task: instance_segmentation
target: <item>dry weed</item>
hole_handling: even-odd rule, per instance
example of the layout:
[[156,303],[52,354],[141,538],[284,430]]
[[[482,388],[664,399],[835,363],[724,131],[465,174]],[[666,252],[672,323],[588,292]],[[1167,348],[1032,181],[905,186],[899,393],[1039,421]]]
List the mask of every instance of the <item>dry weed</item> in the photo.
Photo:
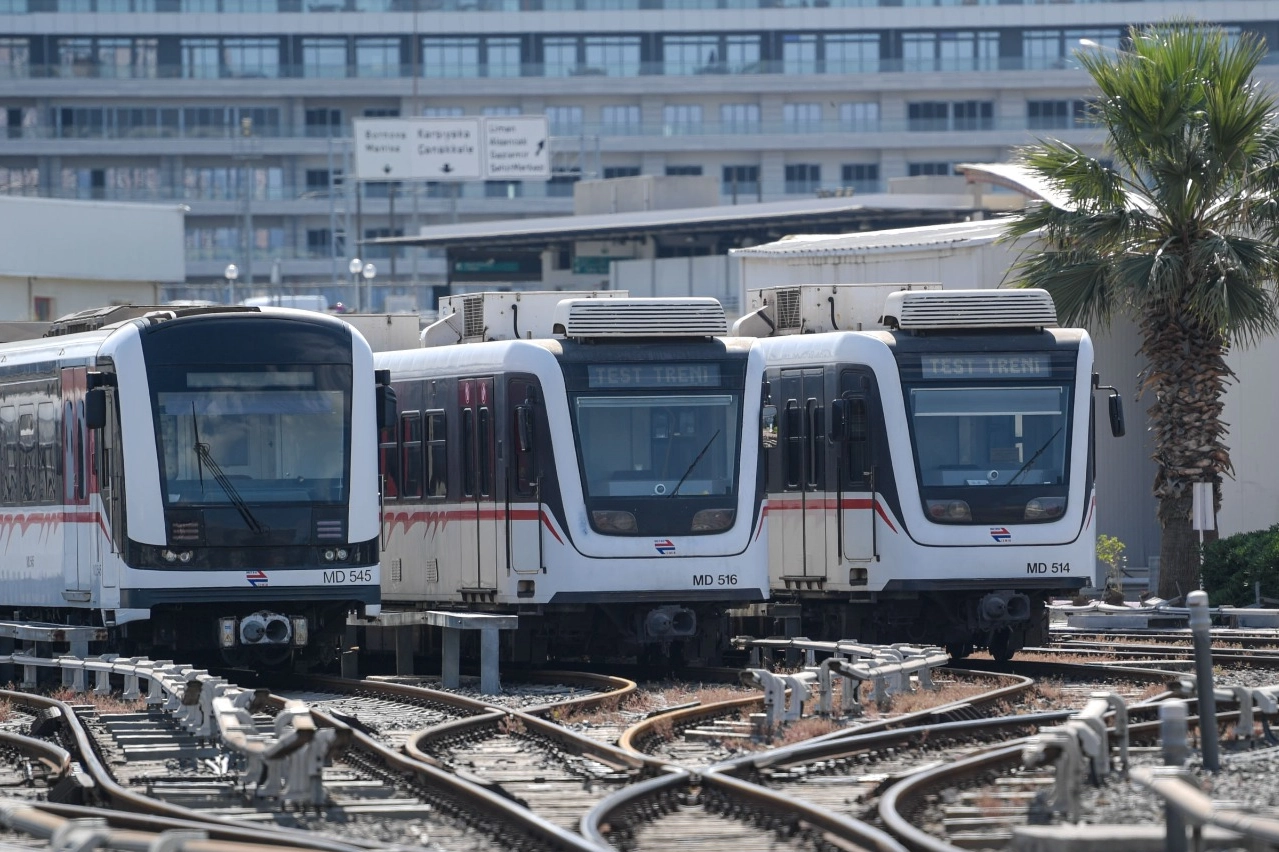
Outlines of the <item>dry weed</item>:
[[50,693],[51,698],[68,704],[79,705],[92,705],[99,714],[117,714],[138,712],[144,710],[146,706],[144,699],[125,700],[116,693],[104,696],[92,691],[79,693],[67,686],[63,686]]

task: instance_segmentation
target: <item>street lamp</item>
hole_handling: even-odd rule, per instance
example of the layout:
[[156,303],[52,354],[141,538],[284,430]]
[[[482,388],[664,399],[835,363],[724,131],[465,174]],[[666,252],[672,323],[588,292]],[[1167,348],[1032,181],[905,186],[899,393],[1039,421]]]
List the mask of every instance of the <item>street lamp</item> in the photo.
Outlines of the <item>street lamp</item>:
[[235,282],[239,274],[239,268],[233,263],[227,265],[224,271],[224,276],[228,283],[228,304],[235,305]]
[[348,265],[348,270],[352,278],[354,290],[355,306],[357,312],[361,310],[361,289],[359,283],[359,276],[363,267],[363,262],[357,257],[351,259]]
[[368,313],[372,311],[372,282],[377,273],[375,265],[371,262],[364,264],[362,271],[362,275],[366,282],[367,296],[365,309]]

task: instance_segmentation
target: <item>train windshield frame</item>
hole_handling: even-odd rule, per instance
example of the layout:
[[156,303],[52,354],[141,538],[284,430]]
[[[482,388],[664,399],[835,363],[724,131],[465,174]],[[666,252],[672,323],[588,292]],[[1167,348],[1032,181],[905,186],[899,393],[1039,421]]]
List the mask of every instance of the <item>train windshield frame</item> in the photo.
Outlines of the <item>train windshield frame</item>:
[[1065,515],[1068,507],[1075,392],[1074,352],[929,354],[902,365],[904,399],[917,481],[926,517],[935,523],[975,525],[1054,522]]
[[745,359],[693,357],[687,360],[615,361],[565,365],[568,399],[584,499],[595,531],[605,534],[671,536],[723,532],[733,524],[740,491]]
[[241,501],[250,504],[345,504],[350,490],[350,428],[352,368],[343,364],[308,363],[219,367],[198,364],[155,366],[150,377],[163,498],[168,507],[229,506]]

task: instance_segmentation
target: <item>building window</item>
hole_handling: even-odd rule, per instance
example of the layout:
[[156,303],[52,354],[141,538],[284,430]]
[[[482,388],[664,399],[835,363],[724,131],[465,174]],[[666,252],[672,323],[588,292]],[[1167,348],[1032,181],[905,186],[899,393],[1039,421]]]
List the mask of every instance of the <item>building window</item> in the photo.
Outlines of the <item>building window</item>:
[[331,186],[331,172],[327,169],[306,169],[305,174],[305,190],[308,196],[315,197],[325,197],[329,194]]
[[699,165],[669,165],[665,167],[665,175],[670,176],[703,176],[703,167]]
[[222,50],[229,76],[243,78],[274,78],[279,76],[279,43],[277,39],[265,38],[228,38],[223,41]]
[[841,168],[841,186],[853,188],[856,192],[879,192],[879,164],[844,164]]
[[817,70],[817,58],[818,36],[814,34],[784,34],[782,46],[782,71],[786,74],[815,74]]
[[584,40],[584,51],[585,65],[576,72],[585,75],[598,75],[632,77],[639,75],[640,65],[640,40],[638,36],[587,36]]
[[0,79],[9,78],[27,78],[30,73],[30,55],[29,40],[25,38],[0,38]]
[[879,117],[880,111],[878,102],[852,102],[840,104],[839,108],[840,124],[842,130],[854,132],[877,132],[880,126]]
[[444,38],[428,37],[422,39],[421,46],[422,60],[422,76],[430,78],[466,78],[479,76],[479,38]]
[[485,40],[485,74],[489,77],[520,77],[522,72],[521,44],[519,38],[490,38]]
[[720,104],[720,120],[722,133],[760,133],[760,105],[750,103],[737,103],[735,104]]
[[304,38],[302,42],[302,75],[307,78],[343,78],[347,76],[347,46],[345,38]]
[[751,35],[728,35],[724,41],[724,70],[730,73],[740,74],[745,73],[760,73],[759,65],[761,57],[760,40],[759,36]]
[[89,38],[59,38],[58,43],[58,52],[60,68],[59,74],[63,77],[90,77],[95,76],[95,60],[93,46],[93,40]]
[[603,175],[604,179],[609,179],[635,177],[641,175],[641,167],[637,166],[609,166],[603,168]]
[[189,79],[214,79],[220,76],[218,52],[218,43],[216,39],[182,39],[181,44],[182,68],[182,77]]
[[572,197],[574,193],[573,187],[581,178],[580,173],[572,172],[553,174],[547,183],[546,192],[549,197]]
[[399,108],[393,107],[375,107],[371,108],[366,108],[362,110],[362,116],[366,118],[396,118],[400,117],[400,112]]
[[306,249],[308,257],[317,258],[326,258],[334,256],[331,231],[327,228],[306,229]]
[[1027,102],[1027,127],[1032,130],[1051,129],[1066,129],[1090,126],[1093,122],[1088,109],[1088,102],[1081,100],[1038,100]]
[[785,131],[789,133],[805,133],[820,132],[822,128],[822,111],[820,103],[788,103],[783,105],[784,123]]
[[422,113],[423,117],[440,118],[450,118],[461,117],[465,115],[465,109],[461,106],[428,106],[423,108]]
[[481,115],[485,116],[494,117],[517,116],[521,115],[521,108],[518,106],[486,106],[481,109]]
[[583,108],[578,106],[548,106],[545,110],[550,134],[563,136],[570,135],[581,135],[583,128]]
[[34,167],[25,168],[21,167],[0,167],[0,194],[11,195],[39,195],[39,173],[38,168]]
[[356,76],[363,78],[393,78],[401,76],[401,44],[399,38],[358,38],[355,45],[356,57]]
[[908,163],[907,168],[908,176],[912,177],[921,176],[943,176],[951,174],[951,164],[947,162],[925,162],[921,163]]
[[993,129],[993,102],[985,101],[962,101],[952,103],[952,128],[957,131],[976,131]]
[[662,37],[663,63],[663,74],[668,75],[687,75],[712,72],[722,67],[719,51],[720,47],[719,38],[715,36],[691,35],[667,35]]
[[944,131],[948,129],[949,119],[949,103],[939,101],[937,102],[923,102],[909,103],[907,111],[908,123],[908,131]]
[[635,135],[641,132],[641,108],[637,105],[607,105],[602,107],[600,117],[601,133],[605,135]]
[[759,174],[759,165],[737,165],[735,166],[723,166],[722,171],[722,193],[736,198],[740,196],[756,196],[760,195]]
[[342,113],[341,109],[317,108],[308,108],[304,112],[305,135],[309,137],[333,137],[340,136],[342,132]]
[[826,73],[838,74],[871,73],[879,70],[880,48],[880,36],[872,33],[836,33],[825,35],[823,40],[824,54],[823,66]]
[[814,193],[820,186],[821,180],[820,174],[821,169],[819,164],[795,164],[785,166],[785,193],[792,194]]
[[666,136],[696,134],[702,132],[703,112],[702,106],[698,104],[670,104],[663,107],[663,132]]
[[557,37],[548,37],[543,40],[543,54],[544,76],[550,77],[567,76],[575,74],[579,66],[578,49],[579,45],[577,37]]

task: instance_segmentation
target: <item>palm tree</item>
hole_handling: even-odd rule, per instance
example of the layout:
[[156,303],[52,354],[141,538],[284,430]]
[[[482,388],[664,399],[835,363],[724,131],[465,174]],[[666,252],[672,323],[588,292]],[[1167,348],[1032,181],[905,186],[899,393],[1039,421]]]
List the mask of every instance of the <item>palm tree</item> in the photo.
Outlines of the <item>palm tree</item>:
[[1059,206],[1036,205],[1014,220],[1009,238],[1036,233],[1042,238],[1013,268],[1018,285],[1049,289],[1066,323],[1104,328],[1116,314],[1131,316],[1140,328],[1140,350],[1147,362],[1140,387],[1154,397],[1148,411],[1157,467],[1154,489],[1162,531],[1159,594],[1168,599],[1198,587],[1198,547],[1191,520],[1192,483],[1211,482],[1219,506],[1221,478],[1232,473],[1222,414],[1222,394],[1232,374],[1225,357],[1231,344],[1244,345],[1279,328],[1273,284],[1279,277],[1279,141],[1275,99],[1251,79],[1267,48],[1249,33],[1232,42],[1222,30],[1180,21],[1130,31],[1130,49],[1080,52],[1079,60],[1101,90],[1090,114],[1107,132],[1107,161],[1056,140],[1044,141],[1020,152],[1021,163],[1056,191]]

